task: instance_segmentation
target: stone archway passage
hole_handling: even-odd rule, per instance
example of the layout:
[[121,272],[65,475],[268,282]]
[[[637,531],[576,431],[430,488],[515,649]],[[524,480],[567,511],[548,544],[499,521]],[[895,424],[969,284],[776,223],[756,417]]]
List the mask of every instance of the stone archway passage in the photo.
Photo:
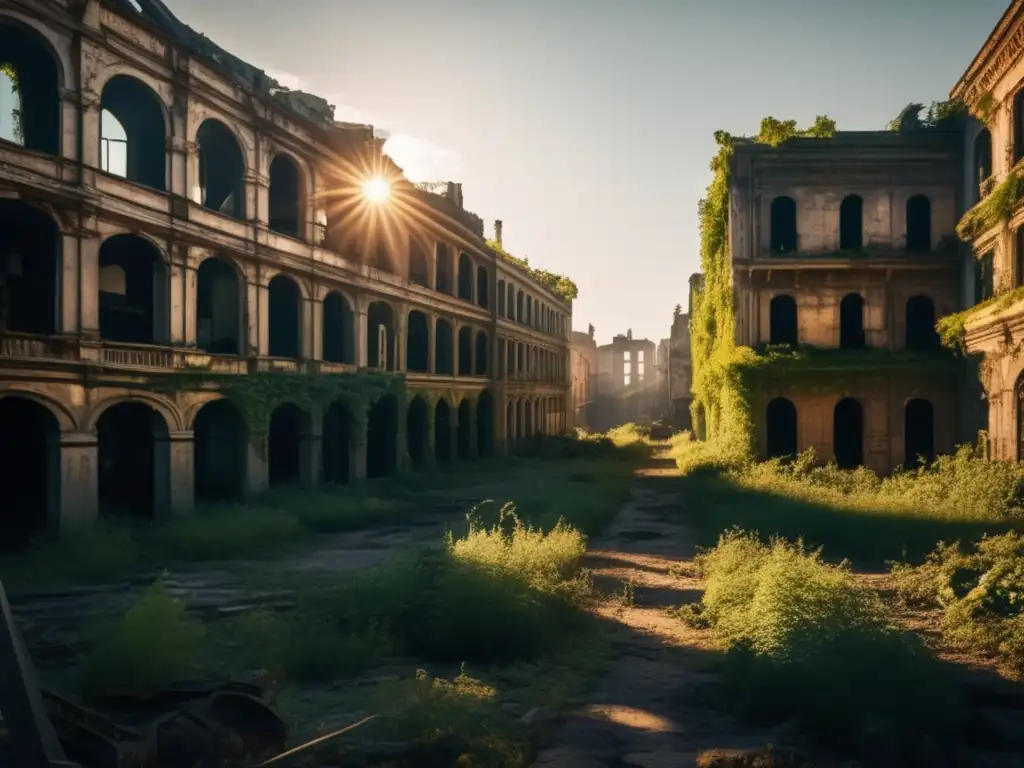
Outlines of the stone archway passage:
[[932,405],[928,400],[916,398],[910,400],[906,403],[904,416],[905,442],[905,451],[904,466],[909,469],[914,469],[922,465],[922,458],[926,464],[932,462],[935,458],[934,435],[934,410]]
[[367,427],[367,476],[370,478],[392,476],[396,470],[398,419],[398,401],[394,395],[386,395],[378,400],[370,410]]
[[460,403],[458,409],[457,440],[458,457],[463,458],[469,458],[472,454],[472,423],[471,419],[472,409],[471,405],[468,399],[463,399]]
[[407,423],[406,430],[408,451],[414,468],[421,468],[427,465],[431,447],[429,437],[429,407],[422,397],[416,396],[409,402],[407,414]]
[[97,421],[98,453],[98,494],[101,513],[112,515],[152,519],[165,511],[169,506],[170,476],[169,434],[165,419],[149,405],[138,402],[123,402],[111,406],[105,410]]
[[435,373],[439,375],[454,375],[453,361],[454,357],[453,332],[451,324],[446,320],[438,318],[435,327]]
[[476,423],[478,456],[485,457],[492,455],[494,447],[494,397],[488,389],[480,393],[477,403]]
[[0,200],[0,272],[6,281],[6,312],[0,306],[0,331],[6,330],[21,333],[51,334],[56,330],[58,295],[57,275],[61,261],[61,239],[57,224],[52,217],[41,210],[17,200]]
[[333,402],[324,415],[323,421],[322,444],[324,481],[333,484],[346,484],[350,481],[352,425],[351,413],[343,403]]
[[348,300],[337,292],[331,292],[324,298],[322,320],[323,331],[322,342],[322,352],[324,361],[329,362],[351,364],[355,364],[355,317]]
[[451,460],[452,437],[452,417],[451,408],[446,400],[440,399],[435,406],[434,443],[435,459],[440,462],[447,462]]
[[780,397],[772,400],[766,408],[766,452],[769,459],[796,455],[798,450],[797,412],[793,403],[788,399]]
[[276,408],[271,416],[268,434],[268,445],[267,452],[269,463],[268,471],[270,485],[274,487],[297,484],[301,481],[301,457],[303,432],[308,428],[308,416],[295,405],[291,403],[284,403]]
[[212,502],[240,500],[244,495],[248,458],[248,430],[241,414],[229,400],[221,399],[206,404],[198,411],[194,423],[194,476],[196,500]]
[[0,486],[3,490],[3,502],[0,509],[0,550],[21,549],[29,544],[34,536],[48,530],[56,520],[60,490],[59,425],[55,416],[44,406],[29,399],[17,397],[0,398],[0,446],[7,446],[0,464]]
[[843,469],[854,469],[863,464],[863,412],[861,404],[855,398],[844,398],[837,403],[834,409],[833,428],[833,438],[835,459],[838,466]]

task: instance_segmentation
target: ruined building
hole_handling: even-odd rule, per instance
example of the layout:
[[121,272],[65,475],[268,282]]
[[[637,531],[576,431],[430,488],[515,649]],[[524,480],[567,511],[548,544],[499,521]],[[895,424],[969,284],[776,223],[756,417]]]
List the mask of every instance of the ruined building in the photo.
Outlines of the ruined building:
[[592,400],[590,419],[594,430],[603,431],[629,422],[645,422],[659,418],[656,366],[656,344],[648,339],[634,339],[630,330],[626,335],[616,335],[610,344],[600,345],[597,349],[598,360],[596,393]]
[[[450,183],[437,194],[411,185],[384,155],[371,127],[334,122],[332,108],[316,96],[289,91],[181,23],[157,0],[0,1],[0,444],[10,447],[0,468],[5,542],[95,519],[100,510],[153,518],[205,499],[235,499],[280,483],[344,482],[455,457],[502,451],[509,440],[566,430],[569,417],[569,339],[572,303],[544,276],[487,244],[481,219],[463,208],[462,187]],[[374,204],[366,183],[390,184],[390,199]]]
[[598,360],[594,326],[590,325],[587,332],[572,331],[570,339],[571,345],[571,354],[570,359],[573,426],[586,430],[590,429],[590,412],[592,401],[596,395]]
[[674,430],[692,430],[690,407],[692,403],[692,373],[689,314],[680,312],[674,315],[670,334],[668,350],[668,371],[669,409],[668,413],[670,424]]

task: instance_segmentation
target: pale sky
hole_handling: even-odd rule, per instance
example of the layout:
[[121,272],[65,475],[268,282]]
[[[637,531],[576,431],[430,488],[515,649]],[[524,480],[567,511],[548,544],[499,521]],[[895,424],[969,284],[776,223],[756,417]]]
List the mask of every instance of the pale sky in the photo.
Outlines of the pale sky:
[[594,323],[600,343],[628,330],[656,341],[668,336],[674,305],[687,305],[687,279],[700,266],[696,206],[709,180],[714,130],[755,134],[763,115],[809,123],[817,114],[829,114],[842,130],[880,129],[909,103],[944,100],[1001,15],[1010,0],[353,0],[164,0],[180,19],[238,56],[268,71],[284,84],[322,95],[338,107],[337,118],[370,123],[392,134],[386,149],[414,180],[462,181],[466,207],[485,219],[488,237],[495,217],[503,220],[506,249],[540,267],[568,274],[579,286],[573,325],[579,331]]

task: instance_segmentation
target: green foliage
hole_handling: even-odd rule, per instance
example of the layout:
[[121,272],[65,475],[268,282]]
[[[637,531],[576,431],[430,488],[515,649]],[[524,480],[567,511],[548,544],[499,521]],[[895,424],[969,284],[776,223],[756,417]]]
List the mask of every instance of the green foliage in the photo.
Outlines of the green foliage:
[[917,764],[923,758],[937,758],[939,745],[956,739],[964,722],[963,702],[947,674],[914,635],[900,630],[876,593],[857,585],[845,565],[829,565],[802,544],[776,540],[765,546],[753,535],[734,530],[723,535],[715,548],[700,555],[697,562],[707,582],[700,613],[713,632],[727,646],[726,679],[729,689],[751,714],[782,721],[797,715],[803,726],[831,746],[855,752],[875,764]]
[[968,109],[959,99],[939,102],[932,102],[922,120],[920,113],[924,108],[923,104],[912,103],[887,125],[887,130],[903,132],[926,129],[942,129],[951,127],[968,116]]
[[1007,175],[1005,179],[983,199],[964,214],[956,228],[958,236],[966,242],[970,242],[993,227],[1001,223],[1006,224],[1021,205],[1024,195],[1024,184],[1019,167],[1015,166]]
[[1024,298],[1024,287],[1019,287],[997,295],[959,312],[944,316],[937,323],[936,327],[944,346],[961,351],[965,351],[965,342],[966,324],[973,318],[986,311],[998,312],[1009,308],[1018,301]]
[[943,635],[951,647],[995,655],[1016,675],[1024,675],[1024,536],[1015,532],[983,539],[973,547],[965,548],[958,544],[940,544],[922,565],[915,568],[901,562],[892,566],[899,593],[908,603],[942,607],[943,611]]
[[979,98],[975,108],[975,113],[982,122],[989,124],[993,116],[996,105],[994,94],[990,91],[986,91]]
[[523,270],[533,279],[541,285],[547,288],[568,301],[578,298],[578,287],[569,277],[529,266],[528,258],[519,258],[507,252],[497,241],[489,240],[487,244],[499,257]]
[[792,348],[788,345],[766,346],[761,353],[738,355],[732,366],[744,388],[752,391],[763,384],[784,382],[791,387],[834,387],[837,380],[848,381],[852,378],[869,378],[891,372],[929,370],[939,374],[956,376],[959,372],[959,363],[952,355],[945,353],[894,352],[889,350],[867,348],[859,350],[833,349],[818,349],[811,347]]
[[825,115],[817,116],[814,123],[808,129],[798,130],[796,120],[779,120],[770,116],[762,119],[760,130],[756,138],[757,142],[777,147],[789,139],[802,137],[815,138],[831,138],[837,133],[836,123]]

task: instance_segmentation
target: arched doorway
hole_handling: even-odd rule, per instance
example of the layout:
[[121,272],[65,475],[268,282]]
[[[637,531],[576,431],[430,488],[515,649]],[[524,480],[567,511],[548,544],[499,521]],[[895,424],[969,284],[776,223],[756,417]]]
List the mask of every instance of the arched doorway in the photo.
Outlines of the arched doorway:
[[426,314],[417,310],[409,311],[408,320],[406,359],[406,369],[410,372],[426,373],[429,369],[429,359],[430,355],[429,342],[428,320]]
[[205,404],[196,415],[194,422],[194,479],[196,500],[202,502],[234,501],[240,499],[244,494],[248,454],[248,430],[242,416],[234,405],[227,399],[220,399]]
[[933,406],[928,400],[917,398],[908,401],[905,406],[904,430],[905,444],[904,466],[909,469],[916,468],[922,464],[922,458],[925,463],[931,463],[935,458],[934,439],[934,417]]
[[435,456],[438,462],[447,462],[451,460],[452,437],[452,417],[451,408],[448,402],[442,398],[437,403],[435,407],[435,425],[434,446]]
[[471,405],[468,399],[463,399],[460,403],[458,409],[457,442],[458,454],[460,458],[466,458],[472,456],[472,448],[471,444],[472,434],[472,425],[471,418],[472,410]]
[[397,451],[398,409],[397,397],[389,394],[379,399],[370,410],[367,427],[367,476],[371,478],[391,476],[396,471]]
[[346,484],[350,481],[352,420],[350,410],[341,402],[332,402],[324,415],[322,441],[324,482],[334,484]]
[[298,484],[302,481],[301,462],[303,436],[309,429],[309,415],[291,403],[283,403],[274,410],[271,416],[268,435],[269,482],[272,487]]
[[102,170],[138,184],[161,190],[166,189],[166,175],[167,157],[165,109],[157,94],[144,82],[128,75],[115,75],[104,84],[101,97],[100,159]]
[[864,320],[864,303],[862,297],[856,293],[850,293],[843,297],[840,306],[840,347],[844,349],[862,349],[865,343]]
[[439,375],[454,375],[453,360],[454,360],[453,333],[451,324],[445,319],[437,318],[435,329],[435,373]]
[[3,488],[4,499],[0,513],[0,550],[21,549],[28,545],[34,536],[50,529],[57,523],[60,488],[60,429],[57,419],[48,408],[32,400],[16,396],[0,398],[0,446],[8,447],[0,464],[0,488]]
[[354,347],[355,335],[355,317],[347,298],[332,290],[323,300],[323,358],[326,362],[356,364]]
[[906,310],[906,337],[905,342],[907,350],[922,351],[933,351],[940,348],[940,340],[935,327],[936,320],[934,304],[931,298],[927,296],[913,296],[907,301]]
[[863,464],[863,413],[861,404],[855,398],[844,398],[837,403],[834,409],[833,430],[833,439],[835,460],[839,467],[845,469],[854,469]]
[[394,312],[391,306],[385,302],[375,301],[368,306],[367,334],[368,366],[390,371],[395,370],[394,352],[395,348],[395,331]]
[[167,510],[170,496],[170,472],[169,431],[163,416],[147,404],[139,402],[122,402],[109,406],[100,416],[96,425],[98,444],[98,496],[101,513],[108,515],[152,519]]
[[768,459],[795,456],[798,452],[797,412],[794,404],[789,400],[783,397],[779,397],[770,401],[766,409],[766,441],[767,455]]
[[483,390],[477,401],[477,408],[476,421],[478,454],[483,457],[492,456],[494,444],[494,398],[489,390]]
[[167,330],[169,323],[167,300],[169,285],[165,262],[159,251],[149,240],[133,234],[114,235],[104,241],[99,250],[99,314],[101,339],[118,342],[146,344],[162,343],[167,340]]
[[780,294],[772,298],[770,302],[770,344],[787,344],[796,346],[798,342],[798,324],[797,305],[794,297],[787,294]]
[[430,450],[429,439],[428,406],[422,397],[416,396],[409,402],[407,414],[407,445],[411,461],[415,468],[422,468],[427,464]]
[[271,163],[269,171],[269,203],[268,226],[271,231],[295,238],[301,237],[301,205],[300,172],[297,164],[289,155],[277,154]]
[[5,119],[0,119],[0,138],[22,146],[29,150],[54,155],[60,154],[61,123],[61,108],[60,95],[62,80],[57,57],[43,37],[33,28],[5,16],[0,22],[0,66],[0,100],[0,104],[7,105]]
[[295,359],[299,358],[301,351],[301,293],[298,285],[293,279],[280,273],[271,280],[268,287],[269,325],[268,353],[272,357]]
[[18,333],[52,334],[57,329],[58,272],[61,261],[61,237],[56,221],[48,214],[19,200],[0,200],[0,278],[6,285],[6,312],[0,311],[0,331],[6,330]]
[[245,199],[244,177],[245,173],[245,163],[241,148],[234,134],[220,120],[209,118],[201,124],[196,136],[199,157],[200,201],[202,206],[228,216],[240,219],[244,217]]

